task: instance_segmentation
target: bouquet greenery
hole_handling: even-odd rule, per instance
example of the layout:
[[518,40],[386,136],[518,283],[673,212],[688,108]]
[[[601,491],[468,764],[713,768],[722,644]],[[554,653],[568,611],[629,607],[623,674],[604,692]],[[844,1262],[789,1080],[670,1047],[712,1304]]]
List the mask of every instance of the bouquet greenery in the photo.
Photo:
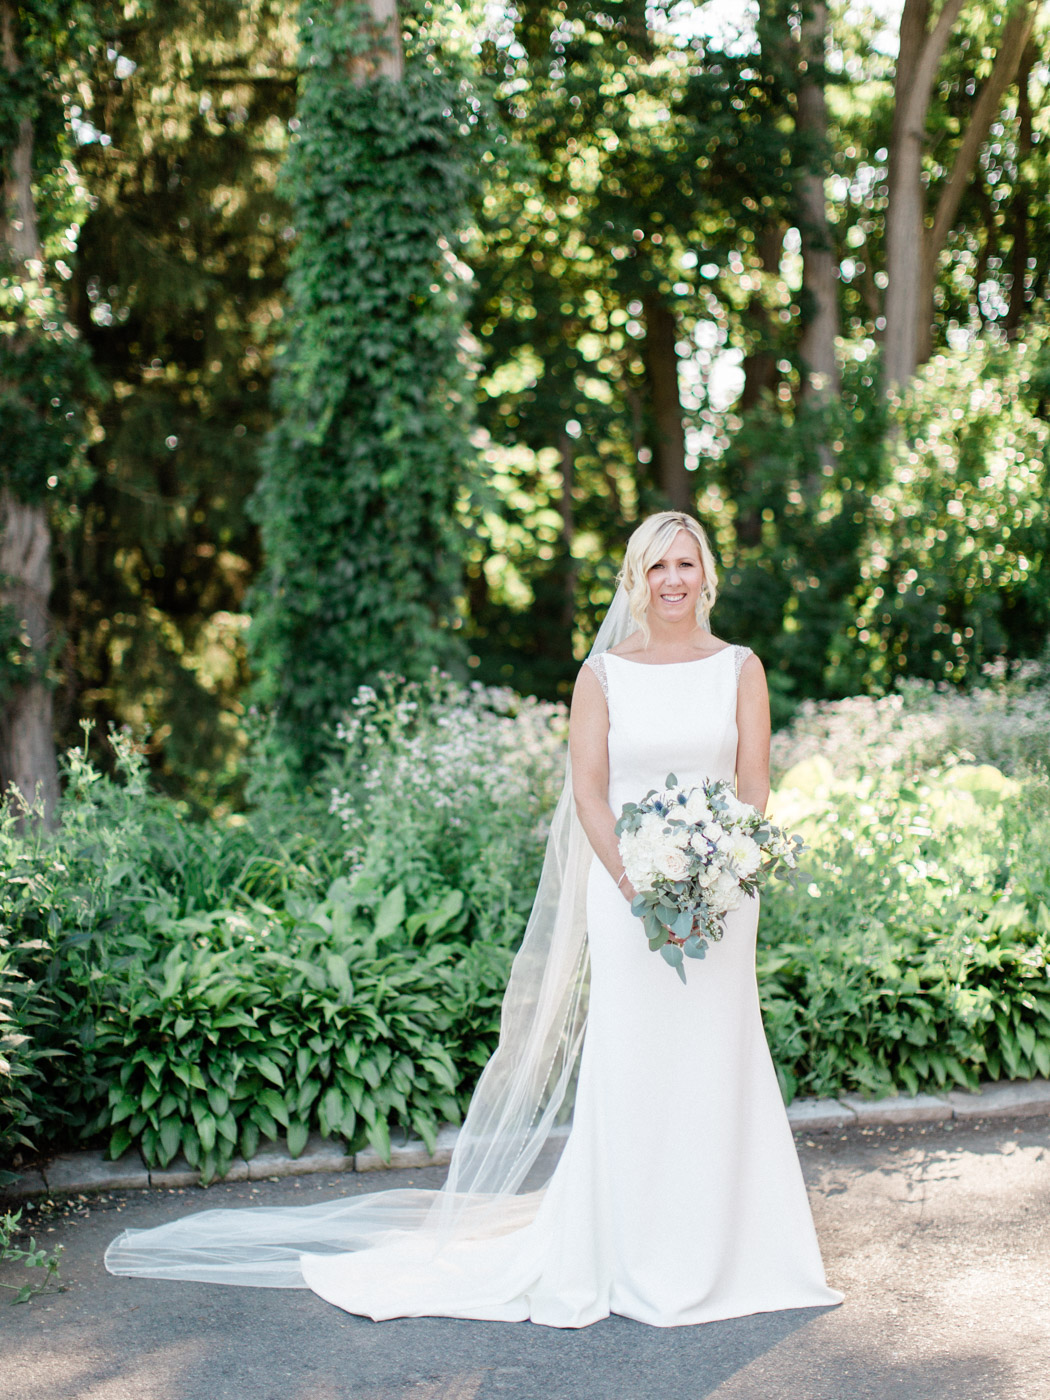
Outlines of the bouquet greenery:
[[685,983],[684,957],[703,958],[710,943],[722,939],[726,915],[773,877],[793,879],[803,847],[801,837],[788,835],[761,815],[755,807],[740,800],[726,781],[706,780],[693,788],[680,788],[674,774],[668,774],[664,791],[651,790],[640,803],[626,803],[615,828],[626,873],[636,892],[631,911],[643,921],[650,948],[659,953]]

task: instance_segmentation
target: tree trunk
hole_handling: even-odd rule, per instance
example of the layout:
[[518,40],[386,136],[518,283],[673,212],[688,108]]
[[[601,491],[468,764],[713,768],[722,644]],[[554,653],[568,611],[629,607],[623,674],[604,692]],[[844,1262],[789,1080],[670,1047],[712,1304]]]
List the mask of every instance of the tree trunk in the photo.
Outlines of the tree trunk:
[[928,29],[930,0],[905,0],[900,27],[900,40],[894,92],[895,103],[889,157],[889,199],[886,220],[886,268],[888,283],[885,304],[884,367],[886,383],[892,387],[905,385],[917,369],[919,347],[917,309],[921,303],[925,230],[925,204],[922,171],[927,116],[937,70],[953,27],[965,0],[945,0],[932,28]]
[[[751,348],[742,362],[744,381],[736,411],[743,417],[759,407],[776,386],[778,377],[775,331],[762,287],[751,292],[743,318]],[[754,493],[754,463],[741,451],[738,472],[730,485],[732,496],[737,505],[736,535],[741,545],[756,546],[761,542],[762,530],[761,505]],[[779,224],[766,226],[757,233],[755,247],[763,274],[779,270],[783,239],[783,228]]]
[[[13,783],[28,803],[41,798],[47,825],[55,821],[59,792],[58,774],[54,740],[52,694],[43,675],[50,639],[51,541],[45,507],[19,502],[5,488],[0,494],[0,604],[11,612],[29,643],[30,680],[12,687],[0,711],[0,791],[6,792]],[[4,200],[0,218],[0,257],[13,269],[42,258],[32,185],[33,129],[30,119],[21,120],[16,144],[5,153],[3,188]],[[0,35],[5,73],[15,75],[19,69],[15,7],[7,0],[0,2]]]
[[932,331],[934,311],[934,291],[938,262],[965,191],[972,178],[981,148],[999,111],[1004,93],[1013,82],[1032,34],[1037,10],[1037,0],[1022,0],[1006,22],[991,73],[976,99],[949,177],[941,192],[931,229],[924,229],[922,278],[916,325],[917,363],[925,363],[932,351]]
[[685,465],[686,450],[679,384],[679,362],[676,348],[677,326],[674,315],[657,293],[649,293],[643,299],[646,333],[643,353],[650,390],[650,404],[653,432],[654,473],[660,488],[675,510],[687,512],[693,510],[693,480]]
[[[838,395],[840,379],[835,344],[839,333],[838,266],[830,223],[828,219],[822,158],[817,167],[806,171],[800,180],[799,213],[803,263],[803,298],[806,314],[798,349],[803,366],[802,397],[814,395],[824,402]],[[809,138],[817,152],[823,150],[827,141],[827,112],[823,77],[828,10],[823,0],[816,0],[801,28],[800,57],[807,67],[797,95],[797,124],[799,132]]]
[[1011,261],[1011,282],[1008,311],[1004,323],[1008,335],[1012,338],[1020,332],[1028,307],[1028,264],[1030,256],[1030,208],[1031,190],[1024,168],[1031,155],[1033,144],[1033,113],[1030,88],[1031,74],[1038,57],[1037,47],[1030,39],[1021,60],[1018,76],[1018,115],[1017,178],[1010,208],[1012,239]]
[[369,19],[368,24],[372,40],[371,52],[352,58],[350,68],[354,83],[361,85],[377,77],[386,77],[398,83],[403,78],[404,60],[400,22],[397,0],[368,0]]
[[[28,641],[31,664],[41,668],[47,654],[50,638],[48,605],[51,587],[50,534],[44,509],[18,502],[6,490],[0,493],[0,602],[15,615]],[[39,673],[27,683],[13,687],[0,716],[0,776],[5,794],[13,783],[28,803],[38,796],[43,800],[45,821],[52,825],[57,807],[59,784],[53,732],[53,693]]]

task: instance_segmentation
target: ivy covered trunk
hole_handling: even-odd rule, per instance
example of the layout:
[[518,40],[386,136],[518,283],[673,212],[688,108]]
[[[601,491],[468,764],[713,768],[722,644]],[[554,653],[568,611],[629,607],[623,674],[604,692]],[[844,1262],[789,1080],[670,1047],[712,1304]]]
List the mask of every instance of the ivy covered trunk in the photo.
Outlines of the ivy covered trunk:
[[465,531],[460,517],[471,487],[470,396],[463,348],[462,269],[455,256],[472,180],[461,86],[426,56],[409,51],[399,79],[388,9],[334,6],[310,0],[300,10],[302,61],[298,134],[284,174],[297,236],[290,281],[290,331],[275,389],[279,421],[267,444],[255,507],[266,556],[255,596],[252,639],[262,698],[275,705],[285,733],[308,762],[323,741],[323,728],[348,707],[357,686],[388,670],[416,678],[458,655],[457,612]]

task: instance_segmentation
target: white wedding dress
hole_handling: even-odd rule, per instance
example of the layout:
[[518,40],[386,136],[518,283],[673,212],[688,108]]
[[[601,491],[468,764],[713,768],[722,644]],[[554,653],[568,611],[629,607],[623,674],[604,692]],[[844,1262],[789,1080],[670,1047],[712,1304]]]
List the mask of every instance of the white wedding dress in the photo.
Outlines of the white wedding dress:
[[[687,1325],[771,1310],[832,1305],[842,1297],[827,1286],[795,1147],[762,1027],[755,974],[757,898],[728,915],[725,937],[701,960],[687,960],[687,986],[648,946],[639,922],[601,863],[591,858],[586,890],[586,924],[591,968],[588,1017],[569,1139],[545,1188],[497,1199],[496,1228],[479,1202],[478,1226],[446,1237],[435,1231],[396,1228],[399,1192],[357,1199],[365,1211],[384,1206],[395,1229],[362,1233],[371,1248],[343,1250],[339,1241],[356,1239],[350,1201],[273,1215],[289,1239],[318,1240],[293,1257],[302,1281],[323,1298],[350,1312],[378,1319],[419,1316],[534,1322],[565,1328],[582,1327],[614,1313],[657,1326]],[[735,778],[737,680],[748,649],[730,646],[708,657],[653,667],[608,653],[591,657],[609,706],[610,807],[616,812],[675,774],[681,783]],[[257,1241],[265,1211],[219,1211],[116,1240],[106,1255],[111,1270],[167,1277],[225,1277],[174,1246],[192,1229],[194,1250],[214,1232],[224,1245],[240,1231]]]
[[[302,1260],[303,1277],[313,1290],[344,1309],[374,1317],[433,1315],[581,1327],[614,1313],[657,1326],[686,1325],[771,1310],[834,1304],[842,1297],[827,1287],[798,1159],[762,1027],[755,972],[757,898],[728,915],[725,937],[701,960],[687,961],[687,986],[648,946],[639,922],[601,863],[593,860],[586,895],[591,971],[589,1010],[571,1136],[530,1222],[497,1238],[456,1245],[433,1256],[413,1238],[356,1254],[315,1256]],[[674,773],[682,784],[735,777],[737,679],[748,650],[729,646],[715,655],[680,664],[649,666],[607,653],[592,660],[609,705],[610,806],[617,813]]]

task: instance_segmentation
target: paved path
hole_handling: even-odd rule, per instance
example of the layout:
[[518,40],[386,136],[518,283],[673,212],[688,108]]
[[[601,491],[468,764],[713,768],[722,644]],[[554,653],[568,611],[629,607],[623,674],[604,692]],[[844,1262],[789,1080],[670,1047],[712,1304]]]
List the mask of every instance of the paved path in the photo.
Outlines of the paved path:
[[[62,1274],[70,1290],[16,1309],[0,1301],[0,1399],[5,1400],[704,1400],[1050,1400],[1050,1124],[1032,1120],[817,1134],[799,1143],[830,1280],[847,1294],[841,1309],[768,1314],[664,1332],[614,1317],[580,1332],[424,1319],[375,1324],[348,1316],[306,1292],[253,1290],[112,1278],[101,1267],[103,1247],[121,1227],[152,1224],[204,1205],[314,1201],[347,1191],[440,1180],[440,1170],[322,1177],[74,1199],[37,1228],[44,1241],[67,1246]],[[7,1264],[0,1276],[10,1282],[20,1271]]]

